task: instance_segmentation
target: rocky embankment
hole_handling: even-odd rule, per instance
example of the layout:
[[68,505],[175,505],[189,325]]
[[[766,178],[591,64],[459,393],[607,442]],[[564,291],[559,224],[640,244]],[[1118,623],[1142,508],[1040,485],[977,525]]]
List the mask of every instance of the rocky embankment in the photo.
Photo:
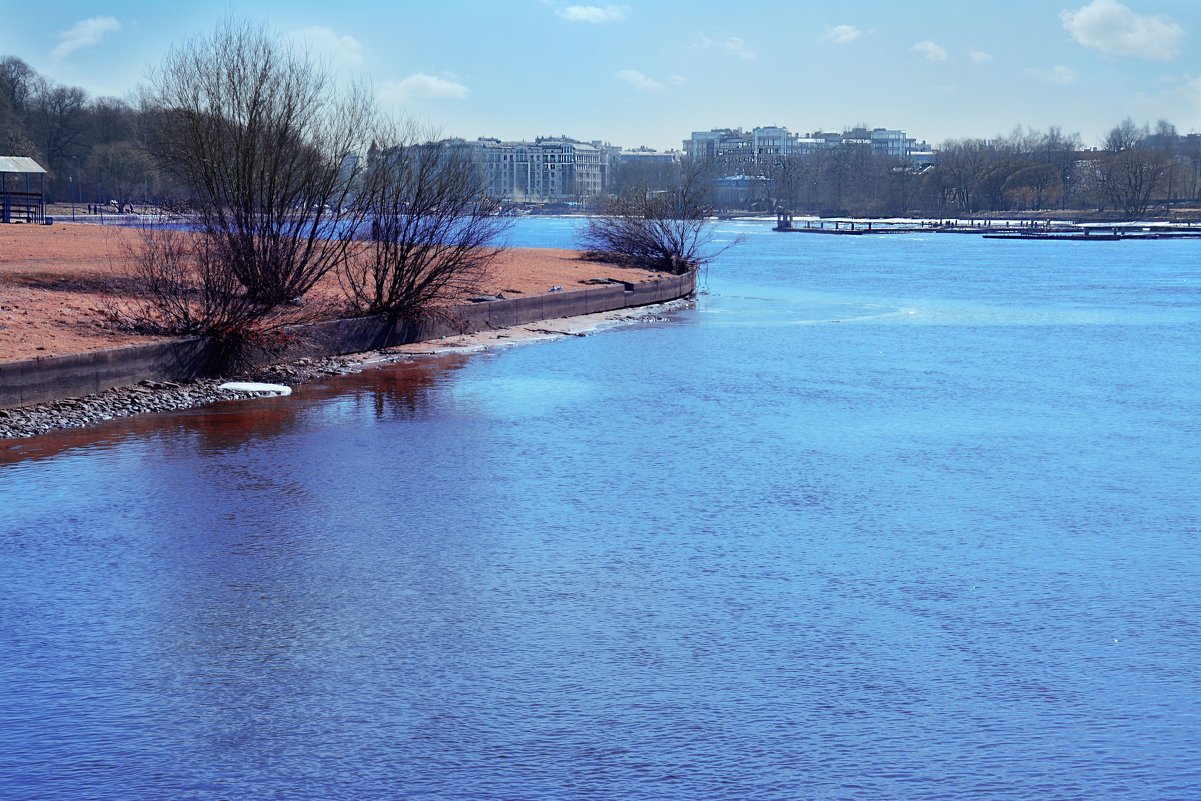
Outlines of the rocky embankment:
[[139,385],[111,389],[95,394],[20,407],[0,410],[0,440],[35,436],[57,430],[83,428],[115,419],[146,413],[179,411],[223,401],[250,398],[249,394],[221,390],[220,385],[229,381],[244,380],[295,386],[322,378],[359,372],[367,365],[453,351],[463,352],[568,336],[584,336],[604,325],[670,321],[664,313],[690,306],[690,301],[681,299],[634,309],[621,309],[576,317],[550,319],[529,325],[456,336],[452,341],[427,342],[428,350],[385,349],[338,357],[305,359],[267,367],[241,375],[179,382],[143,380]]
[[[218,389],[231,378],[214,378],[188,382],[142,381],[139,385],[112,389],[91,395],[65,398],[57,401],[9,409],[0,409],[0,439],[30,437],[56,430],[88,427],[109,420],[127,417],[138,414],[184,410],[221,401],[250,398],[249,394]],[[344,357],[320,360],[301,360],[290,364],[273,366],[238,378],[294,386],[319,378],[356,372],[362,366],[356,361]]]

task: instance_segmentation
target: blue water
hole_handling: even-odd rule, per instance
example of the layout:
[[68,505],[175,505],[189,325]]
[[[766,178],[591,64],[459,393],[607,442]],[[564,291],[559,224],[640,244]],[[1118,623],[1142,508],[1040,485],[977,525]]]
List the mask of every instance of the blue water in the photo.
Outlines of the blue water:
[[[1201,271],[1196,242],[994,242],[966,236],[831,237],[770,234],[767,223],[723,223],[718,237],[747,236],[712,266],[697,306],[662,322],[549,343],[409,365],[302,389],[292,397],[116,423],[94,432],[48,436],[0,451],[0,799],[1201,799]],[[518,244],[569,247],[576,220],[521,220],[510,236]]]

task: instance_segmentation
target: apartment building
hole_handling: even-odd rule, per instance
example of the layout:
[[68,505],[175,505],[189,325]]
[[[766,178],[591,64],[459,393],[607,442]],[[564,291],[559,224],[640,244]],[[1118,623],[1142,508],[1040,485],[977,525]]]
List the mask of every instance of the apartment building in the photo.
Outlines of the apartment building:
[[446,146],[461,148],[477,169],[486,193],[492,198],[520,202],[579,202],[604,192],[609,159],[608,146],[601,142],[587,143],[565,137],[541,137],[531,141],[516,141],[506,142],[493,138],[481,138],[473,142],[452,139]]
[[709,131],[693,132],[690,138],[682,142],[685,157],[709,160],[722,160],[728,163],[739,163],[756,164],[766,160],[784,157],[792,154],[797,137],[785,128],[776,126],[763,126],[745,132],[740,128],[713,129]]
[[870,147],[874,156],[909,160],[913,153],[923,149],[902,130],[879,128],[870,129],[859,127],[840,132],[817,131],[803,135],[792,133],[786,128],[777,126],[762,126],[745,133],[741,128],[723,128],[694,132],[683,142],[684,152],[687,157],[724,161],[729,164],[758,164],[795,155],[806,156],[825,149],[851,147]]

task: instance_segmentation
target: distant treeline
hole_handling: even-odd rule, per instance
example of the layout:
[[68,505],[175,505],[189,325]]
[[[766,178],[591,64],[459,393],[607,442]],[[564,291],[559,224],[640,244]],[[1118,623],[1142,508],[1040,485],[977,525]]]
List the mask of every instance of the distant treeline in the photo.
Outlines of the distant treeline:
[[718,203],[724,207],[766,211],[782,207],[795,212],[874,215],[959,214],[1064,209],[1106,211],[1127,216],[1140,216],[1153,207],[1196,202],[1201,188],[1201,134],[1179,135],[1172,124],[1161,120],[1155,127],[1139,126],[1128,118],[1113,128],[1099,147],[1086,149],[1077,133],[1065,134],[1057,127],[1044,132],[1016,129],[1012,134],[991,139],[951,139],[939,146],[932,163],[922,165],[872,154],[870,146],[853,144],[819,149],[811,153],[751,162],[747,159],[713,163]]
[[[1153,128],[1126,119],[1116,126],[1098,147],[1086,149],[1079,135],[1052,128],[1045,132],[1018,130],[994,139],[952,139],[943,143],[928,166],[875,155],[868,146],[844,145],[753,163],[737,159],[710,165],[717,189],[714,199],[719,207],[769,211],[782,206],[796,212],[900,215],[913,213],[963,214],[1044,209],[1089,209],[1138,216],[1157,206],[1197,202],[1201,188],[1201,134],[1178,135],[1172,124],[1162,120]],[[117,97],[90,97],[82,88],[57,85],[17,57],[0,57],[0,155],[32,156],[48,170],[47,192],[52,201],[127,205],[133,202],[167,202],[184,192],[160,171],[146,143],[149,113]],[[670,169],[612,171],[609,192],[640,186],[653,190],[671,181]]]
[[18,57],[0,57],[0,154],[32,157],[48,170],[47,193],[50,199],[62,202],[76,200],[83,204],[106,204],[114,200],[123,207],[135,200],[142,202],[169,194],[172,188],[163,184],[143,141],[141,112],[125,100],[111,97],[92,98],[81,88],[60,85],[41,75]]

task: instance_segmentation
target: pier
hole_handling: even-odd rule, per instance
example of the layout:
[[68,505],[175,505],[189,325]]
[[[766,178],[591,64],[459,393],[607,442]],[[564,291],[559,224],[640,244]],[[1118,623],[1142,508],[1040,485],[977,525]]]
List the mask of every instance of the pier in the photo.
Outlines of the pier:
[[776,232],[833,235],[873,235],[931,233],[962,233],[975,234],[1005,232],[1016,233],[1025,230],[1036,230],[1044,232],[1059,230],[1060,224],[1044,223],[1038,221],[980,220],[936,219],[916,220],[901,222],[896,221],[848,218],[810,218],[798,223],[793,212],[780,210],[777,214]]
[[904,221],[840,218],[813,218],[797,221],[792,211],[778,210],[774,231],[784,233],[835,235],[866,235],[935,233],[944,234],[975,234],[988,239],[1066,241],[1116,241],[1132,239],[1186,239],[1201,238],[1201,225],[1184,224],[1084,224],[1064,221],[969,219],[936,219]]

